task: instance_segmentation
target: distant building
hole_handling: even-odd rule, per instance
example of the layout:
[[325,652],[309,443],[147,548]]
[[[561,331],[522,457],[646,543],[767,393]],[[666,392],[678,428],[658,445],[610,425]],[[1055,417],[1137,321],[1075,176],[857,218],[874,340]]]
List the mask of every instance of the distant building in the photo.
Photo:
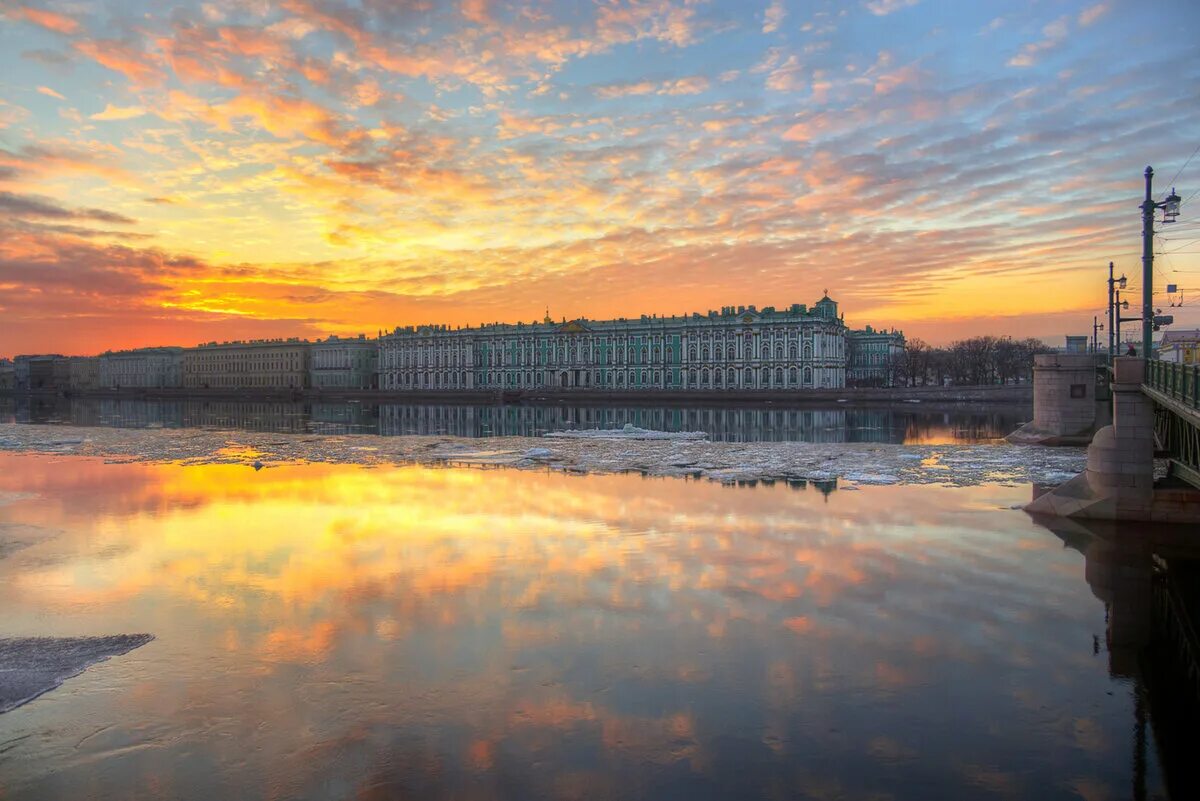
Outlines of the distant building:
[[100,364],[99,373],[100,386],[107,388],[169,388],[182,386],[182,347],[154,347],[118,352],[106,352],[99,357]]
[[847,375],[847,387],[891,387],[895,385],[896,373],[905,349],[905,339],[903,333],[897,330],[875,330],[869,325],[862,329],[848,332],[849,357]]
[[300,390],[309,387],[310,353],[311,342],[290,337],[285,339],[238,341],[219,343],[214,342],[183,350],[182,383],[185,388],[230,389],[283,389]]
[[1085,353],[1089,352],[1089,337],[1085,335],[1083,336],[1076,336],[1068,335],[1066,338],[1065,352],[1070,353]]
[[14,381],[17,391],[55,391],[60,388],[55,384],[55,361],[65,358],[58,354],[49,354],[45,355],[18,355],[14,360]]
[[316,340],[310,347],[310,386],[315,389],[370,389],[376,386],[377,380],[376,376],[379,346],[377,340],[369,340],[361,334],[356,338],[342,338],[331,336],[324,340]]
[[16,389],[16,383],[15,366],[11,360],[5,358],[0,360],[0,391],[12,391]]
[[702,314],[599,321],[580,319],[553,323],[548,316],[541,322],[485,325],[477,328],[452,329],[444,324],[399,328],[379,339],[379,388],[390,391],[557,388],[608,391],[741,390],[773,390],[844,387],[846,379],[847,331],[833,300],[826,296],[809,309],[801,303],[784,309],[729,306]]
[[1185,364],[1200,364],[1200,328],[1189,330],[1169,330],[1165,331],[1158,345],[1159,358],[1164,361]]
[[100,357],[94,356],[78,356],[69,358],[69,371],[68,388],[73,391],[87,391],[101,388],[100,373]]

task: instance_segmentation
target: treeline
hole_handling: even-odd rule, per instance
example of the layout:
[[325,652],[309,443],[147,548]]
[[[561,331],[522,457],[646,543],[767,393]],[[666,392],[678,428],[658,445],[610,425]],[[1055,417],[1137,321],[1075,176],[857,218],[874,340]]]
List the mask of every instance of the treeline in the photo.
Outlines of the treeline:
[[962,340],[943,347],[933,347],[918,338],[908,339],[904,352],[896,358],[892,366],[897,386],[986,385],[1031,382],[1034,354],[1054,351],[1042,341],[1032,338],[1015,340],[1010,337],[981,336]]

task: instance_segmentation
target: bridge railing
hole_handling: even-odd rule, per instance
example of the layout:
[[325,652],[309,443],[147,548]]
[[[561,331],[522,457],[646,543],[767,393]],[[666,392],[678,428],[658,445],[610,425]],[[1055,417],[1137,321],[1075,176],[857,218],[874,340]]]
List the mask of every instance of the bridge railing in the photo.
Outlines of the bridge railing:
[[1200,365],[1190,365],[1151,359],[1147,364],[1146,386],[1196,409],[1200,409]]

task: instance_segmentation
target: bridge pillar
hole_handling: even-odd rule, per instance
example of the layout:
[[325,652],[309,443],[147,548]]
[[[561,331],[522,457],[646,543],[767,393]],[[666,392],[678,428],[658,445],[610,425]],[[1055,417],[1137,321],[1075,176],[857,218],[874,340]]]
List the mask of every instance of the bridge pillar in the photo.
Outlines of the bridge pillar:
[[1154,488],[1154,456],[1155,446],[1153,401],[1142,391],[1145,365],[1144,360],[1136,357],[1118,357],[1113,362],[1113,423],[1098,430],[1087,450],[1087,466],[1084,473],[1033,500],[1025,509],[1029,512],[1067,517],[1112,520],[1190,520],[1186,513],[1178,513],[1166,507]]
[[1007,437],[1010,442],[1021,444],[1045,444],[1050,445],[1085,444],[1090,440],[1100,414],[1107,418],[1107,399],[1102,405],[1097,396],[1097,358],[1096,354],[1051,353],[1035,355],[1033,372],[1034,394],[1034,419]]
[[1154,404],[1142,391],[1145,363],[1142,358],[1119,357],[1114,360],[1113,382],[1111,386],[1113,401],[1113,424],[1099,429],[1088,448],[1086,478],[1094,494],[1113,500],[1115,519],[1149,519],[1154,497]]

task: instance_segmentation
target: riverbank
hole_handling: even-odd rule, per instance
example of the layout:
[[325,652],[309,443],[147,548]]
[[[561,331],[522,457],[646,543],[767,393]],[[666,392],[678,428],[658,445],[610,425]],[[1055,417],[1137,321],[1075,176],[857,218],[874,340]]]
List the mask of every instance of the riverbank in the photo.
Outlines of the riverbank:
[[719,442],[681,437],[637,439],[618,432],[609,437],[495,437],[484,440],[447,436],[312,435],[189,429],[122,429],[58,425],[0,424],[0,450],[100,457],[117,462],[223,463],[244,464],[259,469],[279,464],[318,462],[376,465],[398,464],[445,465],[551,470],[582,474],[635,472],[652,476],[690,477],[729,483],[755,481],[841,481],[853,484],[934,484],[968,486],[989,483],[1059,484],[1082,471],[1086,458],[1083,449],[1000,444],[952,445],[896,445],[873,443]]

